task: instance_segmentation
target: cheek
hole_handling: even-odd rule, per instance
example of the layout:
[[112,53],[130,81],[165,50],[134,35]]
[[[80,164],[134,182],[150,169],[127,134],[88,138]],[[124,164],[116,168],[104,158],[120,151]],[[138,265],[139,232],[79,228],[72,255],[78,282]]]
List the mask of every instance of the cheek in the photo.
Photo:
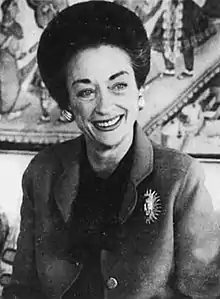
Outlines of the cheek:
[[139,100],[138,102],[139,94],[135,92],[129,97],[129,107],[132,113],[135,114],[136,114],[139,109],[138,107],[139,103],[138,105]]
[[93,109],[91,106],[91,105],[83,103],[77,102],[75,102],[71,104],[72,110],[74,115],[76,119],[81,119],[81,121],[85,121],[89,119],[92,113]]

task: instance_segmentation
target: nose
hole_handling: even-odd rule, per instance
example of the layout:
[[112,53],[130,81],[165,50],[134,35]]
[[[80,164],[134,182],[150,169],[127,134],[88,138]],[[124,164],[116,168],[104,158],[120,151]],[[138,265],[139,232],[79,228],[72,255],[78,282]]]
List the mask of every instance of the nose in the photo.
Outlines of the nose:
[[97,97],[96,108],[96,112],[99,114],[106,114],[111,110],[113,103],[113,96],[108,89],[104,89],[106,90],[99,90]]

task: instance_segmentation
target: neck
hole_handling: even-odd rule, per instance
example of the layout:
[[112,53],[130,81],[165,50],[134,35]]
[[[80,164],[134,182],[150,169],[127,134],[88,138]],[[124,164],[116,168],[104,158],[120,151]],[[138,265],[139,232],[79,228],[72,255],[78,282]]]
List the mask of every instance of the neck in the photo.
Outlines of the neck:
[[113,147],[107,147],[99,144],[95,144],[86,138],[86,146],[88,158],[91,165],[93,169],[98,175],[99,176],[103,178],[107,178],[114,172],[118,165],[125,155],[129,149],[132,143],[133,139],[133,132],[127,138],[117,145]]

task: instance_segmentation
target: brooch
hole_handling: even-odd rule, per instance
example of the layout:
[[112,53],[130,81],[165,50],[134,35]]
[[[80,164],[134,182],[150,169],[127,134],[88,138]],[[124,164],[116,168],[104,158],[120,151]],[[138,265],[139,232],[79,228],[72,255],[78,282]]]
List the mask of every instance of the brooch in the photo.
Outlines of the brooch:
[[145,192],[144,197],[145,202],[144,203],[144,210],[146,218],[146,220],[145,218],[146,224],[151,224],[149,223],[154,222],[157,220],[162,208],[161,205],[160,198],[156,191],[153,191],[150,189]]

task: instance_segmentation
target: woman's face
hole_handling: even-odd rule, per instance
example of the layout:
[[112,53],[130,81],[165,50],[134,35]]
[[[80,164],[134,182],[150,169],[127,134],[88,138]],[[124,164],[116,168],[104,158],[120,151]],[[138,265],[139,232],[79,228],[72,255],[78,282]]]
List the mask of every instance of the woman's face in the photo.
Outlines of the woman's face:
[[104,145],[108,147],[114,147],[126,140],[133,138],[133,127],[134,123],[137,119],[139,109],[138,105],[139,97],[139,91],[136,84],[135,77],[130,58],[127,53],[119,48],[106,45],[95,48],[90,48],[82,51],[72,58],[67,67],[67,85],[70,98],[70,105],[75,117],[76,122],[81,130],[86,136],[87,140]]

